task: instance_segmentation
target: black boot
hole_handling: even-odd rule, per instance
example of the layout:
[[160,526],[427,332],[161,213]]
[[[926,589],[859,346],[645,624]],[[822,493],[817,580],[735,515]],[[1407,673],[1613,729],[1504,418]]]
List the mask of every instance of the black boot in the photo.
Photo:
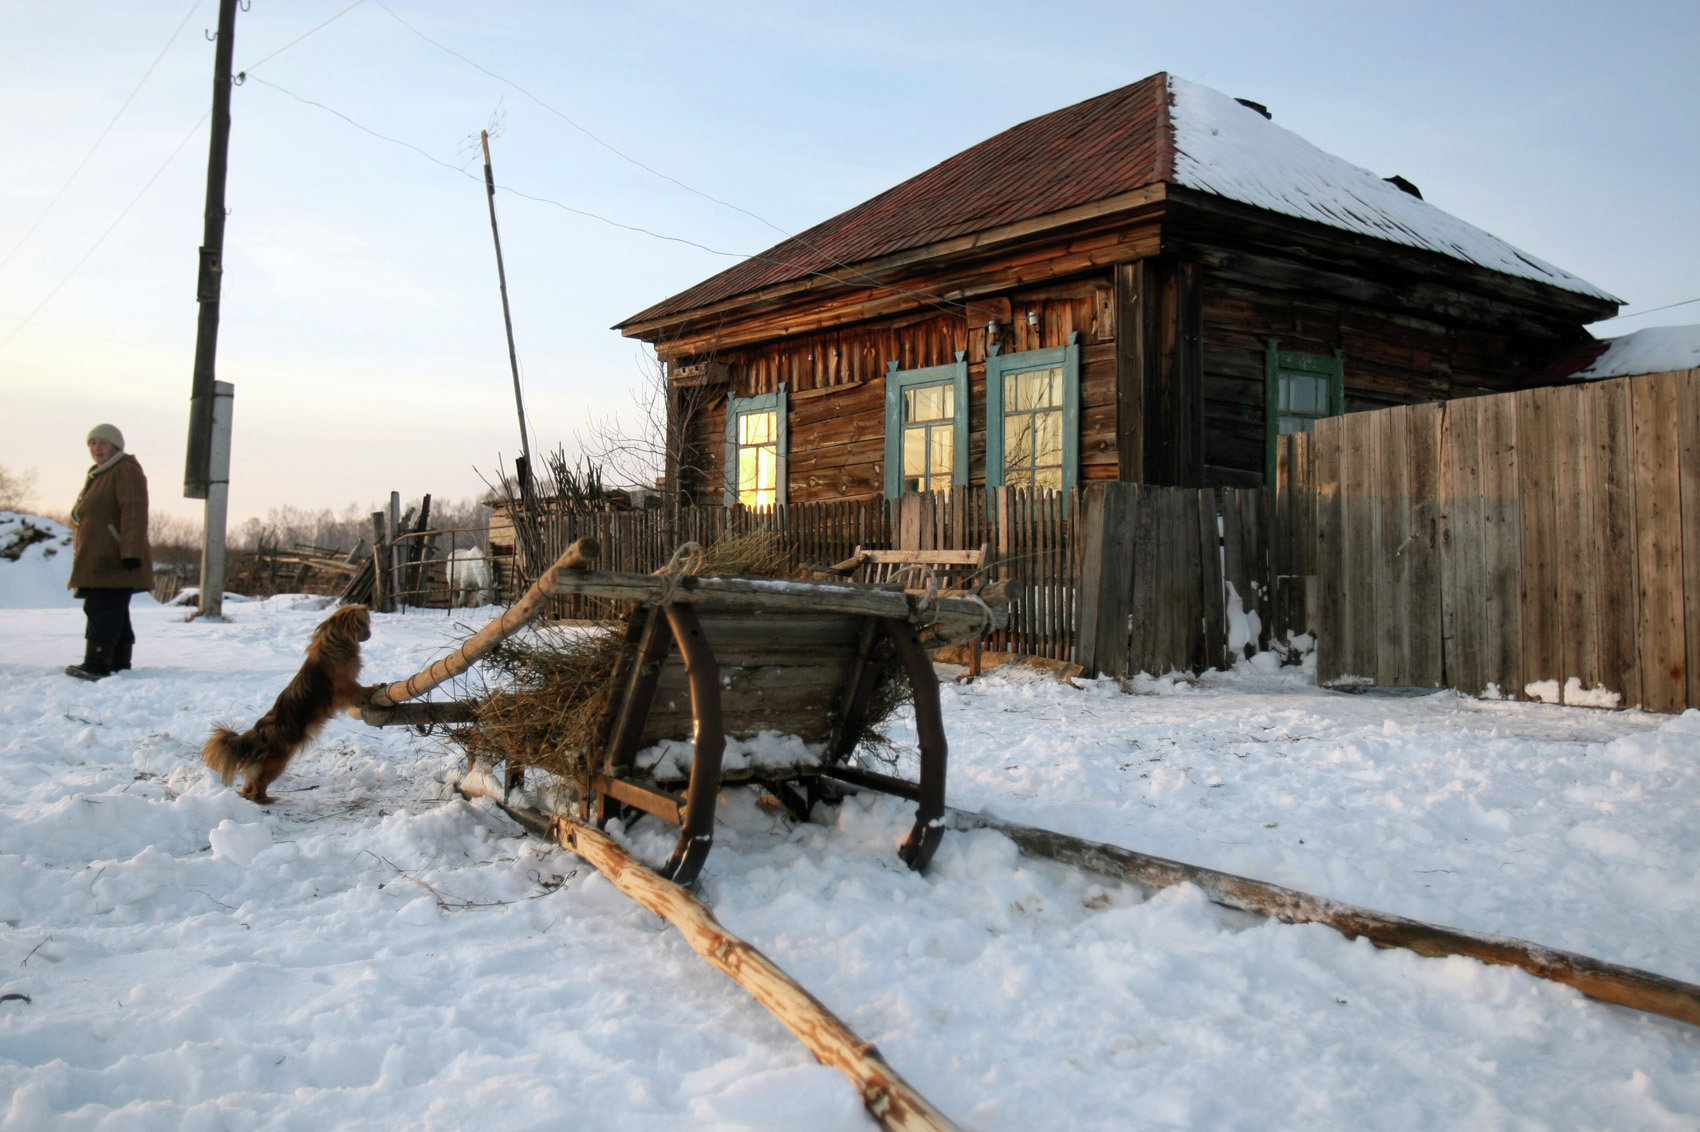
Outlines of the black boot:
[[113,652],[111,664],[112,672],[130,670],[132,666],[132,655],[134,639],[117,642],[113,647]]
[[85,680],[96,681],[113,673],[113,663],[114,644],[110,642],[99,642],[91,640],[86,643],[85,657],[81,665],[67,666],[64,670],[66,675]]

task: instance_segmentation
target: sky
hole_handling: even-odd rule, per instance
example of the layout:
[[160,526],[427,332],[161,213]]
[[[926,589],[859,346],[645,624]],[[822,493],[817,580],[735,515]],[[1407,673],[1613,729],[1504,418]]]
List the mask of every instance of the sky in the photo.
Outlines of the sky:
[[[1625,299],[1626,316],[1594,327],[1603,337],[1700,319],[1700,212],[1693,195],[1700,178],[1700,6],[1678,0],[1604,5],[1560,2],[1025,5],[1017,3],[453,3],[446,0],[254,0],[237,20],[227,210],[217,378],[236,386],[230,523],[279,507],[334,508],[403,496],[474,497],[520,447],[477,134],[489,129],[515,342],[534,451],[568,450],[597,428],[641,435],[639,403],[655,372],[643,348],[609,328],[623,319],[1014,124],[1163,70],[1269,106],[1276,123],[1365,168],[1414,180],[1430,202]],[[196,322],[196,267],[203,222],[216,0],[0,2],[0,467],[35,476],[35,507],[68,510],[88,463],[82,439],[95,422],[117,423],[149,474],[155,511],[198,519],[203,504],[181,496]]]

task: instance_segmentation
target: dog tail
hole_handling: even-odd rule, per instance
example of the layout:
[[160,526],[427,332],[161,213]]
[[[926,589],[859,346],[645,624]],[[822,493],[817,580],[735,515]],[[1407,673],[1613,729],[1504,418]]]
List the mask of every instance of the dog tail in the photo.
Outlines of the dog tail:
[[227,786],[232,782],[236,774],[262,762],[264,755],[253,731],[239,733],[230,727],[218,726],[202,750],[202,761],[217,774]]

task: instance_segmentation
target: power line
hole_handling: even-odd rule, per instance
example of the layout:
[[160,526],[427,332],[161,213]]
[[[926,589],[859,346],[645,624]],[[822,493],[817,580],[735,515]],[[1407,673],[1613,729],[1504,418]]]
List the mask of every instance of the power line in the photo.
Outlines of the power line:
[[245,68],[238,75],[238,83],[242,82],[242,77],[275,58],[360,6],[366,0],[355,0],[352,4],[261,59]]
[[377,0],[378,5],[400,24],[426,43],[519,92],[609,152],[635,166],[686,191],[751,218],[788,238],[793,238],[794,234],[751,211],[707,193],[654,168],[614,146],[561,111],[516,82],[426,35],[403,18],[382,0]]
[[210,108],[201,117],[154,173],[100,236],[42,300],[0,343],[1,349],[21,332],[83,265],[135,206],[211,116]]
[[[500,191],[537,203],[548,205],[603,224],[659,240],[681,244],[718,256],[766,263],[796,271],[804,275],[846,285],[861,281],[880,287],[894,294],[912,296],[942,310],[958,309],[964,312],[977,312],[995,317],[997,313],[960,301],[947,299],[934,293],[883,282],[874,275],[840,264],[847,274],[841,275],[758,254],[746,254],[717,249],[685,237],[671,235],[619,220],[548,197],[528,193],[500,184]],[[373,138],[410,150],[434,164],[474,181],[479,179],[463,168],[435,156],[416,144],[386,135],[365,125],[343,112],[318,101],[305,97],[258,76],[250,75],[251,79],[297,101],[330,114]]]
[[1687,300],[1681,301],[1628,314],[1619,314],[1610,319],[1603,321],[1614,321],[1622,319],[1634,318],[1649,314],[1667,310],[1700,302],[1700,296]]
[[[818,246],[749,210],[700,190],[626,153],[516,82],[426,35],[403,18],[382,0],[377,0],[378,5],[404,27],[425,42],[522,94],[609,152],[640,169],[695,195],[749,217],[820,256],[827,264],[848,274],[842,277],[759,255],[743,257],[802,271],[808,275],[843,283],[859,280],[885,286],[898,293],[927,297],[939,309],[959,308],[966,313],[975,312],[995,317],[996,312],[976,307],[966,302],[946,299],[931,293],[881,284],[877,277],[859,270],[829,254]],[[543,201],[565,207],[554,201]]]
[[189,9],[140,79],[80,161],[41,212],[25,231],[13,247],[0,262],[0,271],[9,263],[64,194],[104,141],[145,84],[199,6],[201,0],[193,0]]

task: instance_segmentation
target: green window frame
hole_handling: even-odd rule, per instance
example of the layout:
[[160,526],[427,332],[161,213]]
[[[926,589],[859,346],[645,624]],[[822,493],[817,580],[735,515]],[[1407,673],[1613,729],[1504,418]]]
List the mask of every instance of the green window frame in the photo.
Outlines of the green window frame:
[[1314,430],[1315,420],[1344,413],[1344,370],[1343,351],[1337,348],[1331,357],[1280,350],[1278,340],[1271,338],[1266,343],[1266,449],[1265,485],[1275,485],[1277,457],[1277,437],[1284,433]]
[[[906,491],[935,490],[968,484],[968,369],[965,351],[957,351],[954,363],[901,371],[895,359],[887,363],[885,395],[886,418],[884,481],[884,497],[893,501]],[[941,465],[947,457],[949,465],[948,483]]]
[[[986,480],[988,488],[1006,486],[1014,476],[1036,482],[1050,469],[1059,468],[1061,489],[1070,490],[1078,483],[1080,450],[1079,427],[1080,340],[1078,332],[1070,334],[1067,345],[1003,355],[996,344],[990,348],[987,360]],[[1040,461],[1053,429],[1060,429],[1060,462]]]
[[728,507],[741,503],[746,506],[783,506],[787,501],[788,465],[788,397],[785,383],[781,383],[775,393],[742,398],[734,392],[728,392],[726,420],[725,503]]

